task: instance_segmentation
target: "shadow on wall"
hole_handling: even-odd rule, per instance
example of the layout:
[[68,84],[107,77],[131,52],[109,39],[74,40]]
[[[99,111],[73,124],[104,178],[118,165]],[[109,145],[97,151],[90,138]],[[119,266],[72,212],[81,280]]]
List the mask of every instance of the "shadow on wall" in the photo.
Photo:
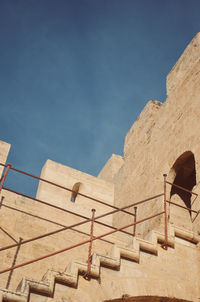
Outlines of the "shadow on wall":
[[[169,174],[170,180],[173,184],[183,187],[191,192],[196,184],[196,174],[195,161],[194,154],[190,151],[186,151],[176,160]],[[183,209],[174,205],[170,205],[170,222],[182,227],[186,227],[190,229],[192,228],[191,213],[189,210]],[[191,200],[192,194],[172,185],[170,195],[170,200],[180,205],[191,209]]]

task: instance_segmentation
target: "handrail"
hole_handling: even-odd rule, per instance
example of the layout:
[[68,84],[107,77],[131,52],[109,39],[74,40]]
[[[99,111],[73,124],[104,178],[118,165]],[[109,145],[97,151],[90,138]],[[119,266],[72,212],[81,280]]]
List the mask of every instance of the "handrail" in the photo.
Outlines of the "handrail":
[[[0,166],[8,167],[9,165],[9,169],[13,170],[22,174],[29,176],[38,180],[42,181],[60,188],[76,194],[94,201],[98,203],[103,204],[103,205],[111,207],[111,208],[119,210],[119,208],[113,205],[111,205],[105,202],[99,200],[88,195],[78,192],[73,191],[73,190],[63,186],[47,180],[26,172],[19,169],[17,169],[13,167],[9,164],[5,165],[5,164],[0,163]],[[135,214],[122,210],[122,212],[126,212],[124,213],[128,214],[132,216],[135,216]],[[30,198],[27,194],[26,197],[28,197]],[[5,177],[7,174],[6,172],[6,174]]]
[[[16,191],[9,188],[3,187],[4,190],[14,193],[33,200],[45,205],[52,207],[57,209],[68,213],[79,217],[82,218],[88,218],[88,217],[81,215],[66,209],[60,207],[53,204],[51,204],[41,200],[27,195]],[[164,195],[161,193],[149,198],[147,198],[145,199],[132,204],[127,206],[122,207],[107,213],[103,214],[100,216],[98,216],[98,218],[102,218],[108,215],[110,215],[118,212],[119,211],[123,211],[123,209],[126,209],[143,203],[159,197]]]
[[[89,247],[88,260],[88,268],[87,272],[85,276],[88,278],[90,273],[91,265],[90,261],[91,257],[92,249],[92,245],[93,241],[98,240],[104,240],[109,243],[114,244],[113,242],[102,239],[107,236],[117,232],[122,232],[128,235],[135,236],[135,229],[133,234],[125,230],[125,229],[151,219],[160,215],[164,214],[164,230],[165,234],[163,248],[166,249],[168,248],[168,225],[167,204],[172,204],[179,207],[183,208],[198,215],[200,211],[196,211],[189,208],[180,205],[171,201],[167,200],[166,193],[166,184],[169,184],[192,194],[198,196],[198,194],[180,186],[167,181],[167,176],[168,175],[164,174],[164,182],[163,193],[159,194],[153,196],[128,205],[120,208],[79,192],[77,193],[81,196],[89,199],[104,205],[112,208],[113,210],[100,215],[95,217],[94,214],[95,209],[91,210],[93,211],[92,218],[82,215],[47,202],[27,195],[8,188],[4,187],[4,183],[9,170],[13,170],[19,173],[26,175],[55,186],[68,191],[73,192],[74,191],[66,187],[36,176],[18,169],[12,167],[11,164],[7,164],[7,165],[0,163],[0,166],[4,166],[6,169],[0,181],[0,193],[2,189],[33,200],[40,203],[54,208],[65,212],[83,219],[85,219],[74,224],[63,227],[54,231],[21,241],[20,244],[21,245],[55,234],[65,230],[71,229],[71,230],[83,233],[91,238],[83,241],[60,250],[54,252],[11,267],[0,271],[0,275],[5,272],[12,271],[18,268],[47,258],[64,252],[74,248],[85,244],[90,243]],[[164,210],[158,213],[142,219],[137,221],[136,218],[136,209],[134,214],[125,210],[127,209],[146,202],[157,198],[163,196],[164,206]],[[134,216],[134,222],[124,226],[118,228],[103,222],[97,220],[99,219],[118,212],[122,212]],[[110,228],[112,230],[98,236],[93,236],[93,227],[94,223]],[[90,222],[91,226],[90,235],[73,228]],[[17,243],[7,246],[0,248],[0,252],[1,251],[15,247],[19,245],[18,241]],[[5,204],[1,203],[0,206],[6,206]],[[13,209],[15,208],[9,207]]]
[[[29,242],[44,238],[45,237],[64,231],[68,229],[82,225],[91,221],[91,218],[81,215],[81,218],[84,218],[85,220],[75,224],[68,226],[62,228],[36,237],[30,239],[24,240],[23,241],[21,244],[29,243]],[[95,217],[95,222],[98,224],[114,229],[117,229],[114,227],[99,221],[96,220],[99,219],[109,215],[113,214],[113,212],[117,212],[117,210],[114,211],[108,212],[99,216]],[[149,197],[151,198],[148,198],[124,207],[122,208],[128,208],[145,202],[153,199],[153,197]],[[8,246],[0,248],[0,252],[1,251],[15,247],[18,244],[13,244]],[[15,193],[23,196],[24,195],[20,193],[10,189],[4,188],[4,189]],[[80,215],[76,213],[66,210],[67,213],[73,214],[76,216],[80,217]],[[122,230],[119,231],[122,232],[128,235],[133,235],[132,233]],[[154,199],[155,198],[162,196],[164,194],[160,193],[162,194],[155,195]],[[40,202],[40,200],[32,198],[33,199]]]
[[185,207],[176,203],[175,203],[171,201],[166,200],[167,203],[175,205],[179,207],[187,210],[191,212],[193,212],[197,214],[199,211],[196,211],[191,209],[187,207]]
[[18,243],[16,239],[8,233],[5,229],[0,226],[0,230],[2,230],[2,232],[3,232],[11,239],[16,243],[17,246],[18,244]]
[[[91,241],[91,239],[90,239],[83,241],[60,250],[58,250],[54,252],[28,261],[11,267],[0,271],[0,274],[16,269],[33,263],[56,255],[72,249],[76,247],[78,247],[88,243]],[[93,237],[92,241],[99,239],[117,232],[121,230],[123,230],[136,224],[138,224],[148,220],[156,217],[165,213],[163,211],[156,214],[152,215],[148,217],[124,226],[116,229],[116,230],[111,231],[95,237],[94,239]]]
[[[66,227],[66,225],[56,222],[40,216],[32,214],[22,210],[23,209],[19,209],[6,205],[8,204],[4,204],[0,203],[2,204],[0,205],[11,210],[17,211],[29,216],[31,216],[40,220],[43,220],[55,225],[63,227]],[[90,234],[76,229],[72,227],[71,226],[71,230],[87,236],[90,236]],[[99,239],[106,242],[112,244],[112,242],[107,240],[101,239]],[[1,252],[1,247],[0,250]],[[0,228],[1,230],[1,226]],[[9,237],[9,234],[8,235]],[[17,241],[16,242],[17,244]]]
[[174,186],[180,189],[192,194],[198,196],[198,194],[183,187],[179,185],[172,183],[168,181],[165,182],[169,184],[172,186]]

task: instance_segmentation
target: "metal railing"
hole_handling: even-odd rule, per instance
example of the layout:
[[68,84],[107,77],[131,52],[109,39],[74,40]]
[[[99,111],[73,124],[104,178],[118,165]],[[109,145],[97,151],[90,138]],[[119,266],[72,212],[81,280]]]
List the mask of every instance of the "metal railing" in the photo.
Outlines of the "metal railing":
[[[13,170],[17,172],[57,187],[67,191],[74,192],[73,190],[55,183],[31,174],[15,168],[8,164],[7,165],[0,163],[0,166],[4,166],[5,170],[0,182],[0,194],[2,189],[33,200],[44,205],[54,208],[83,219],[82,221],[66,226],[62,226],[62,228],[31,238],[24,240],[17,241],[13,238],[14,243],[0,248],[0,251],[6,250],[17,246],[17,254],[20,246],[31,242],[69,229],[89,236],[89,239],[80,242],[37,258],[15,265],[16,259],[14,259],[12,266],[3,270],[0,270],[0,274],[7,272],[11,272],[8,280],[7,287],[9,286],[9,283],[13,270],[59,254],[77,247],[87,244],[89,244],[88,253],[88,263],[87,272],[84,278],[89,279],[91,268],[92,245],[95,240],[102,240],[112,244],[114,244],[114,242],[105,239],[106,236],[119,232],[132,236],[136,236],[136,225],[144,222],[164,214],[164,242],[161,246],[167,250],[168,246],[168,213],[167,204],[172,204],[194,213],[198,215],[200,211],[196,211],[167,200],[167,184],[177,187],[182,190],[198,196],[198,194],[173,183],[167,181],[167,174],[163,175],[164,179],[163,184],[163,192],[161,193],[125,206],[120,208],[79,192],[75,192],[77,195],[84,197],[108,207],[112,208],[112,210],[108,212],[95,217],[95,209],[91,209],[92,213],[91,217],[88,217],[49,203],[45,201],[29,196],[5,187],[4,184],[7,176],[10,170]],[[137,210],[137,206],[160,197],[163,196],[163,210],[153,215],[144,218],[137,221],[136,216]],[[124,226],[118,228],[98,220],[99,219],[120,212],[133,216],[134,216],[134,221]],[[94,237],[94,225],[96,223],[109,228],[113,230]],[[90,234],[74,229],[78,226],[91,222],[90,230]],[[15,209],[14,208],[4,204],[2,199],[0,203],[0,209],[3,205],[8,208]],[[125,230],[130,227],[134,227],[134,228],[132,233]],[[126,210],[134,207],[134,213],[128,211]],[[41,219],[53,222],[48,219],[38,217]],[[29,215],[33,215],[24,211],[22,212]],[[1,226],[0,228],[2,231],[6,232]]]

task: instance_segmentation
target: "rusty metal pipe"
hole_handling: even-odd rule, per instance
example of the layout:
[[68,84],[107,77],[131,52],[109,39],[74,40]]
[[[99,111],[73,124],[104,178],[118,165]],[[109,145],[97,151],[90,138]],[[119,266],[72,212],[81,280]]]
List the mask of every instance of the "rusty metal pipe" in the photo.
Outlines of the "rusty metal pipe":
[[[43,217],[37,216],[35,215],[22,210],[20,210],[16,208],[9,206],[5,204],[3,204],[1,205],[9,209],[16,211],[18,211],[24,214],[31,216],[35,218],[37,218],[41,220],[43,220],[58,226],[65,227],[69,227],[65,225],[51,220],[47,219]],[[88,236],[90,236],[90,234],[76,229],[72,227],[70,229],[81,234]],[[113,244],[112,242],[104,239],[99,239],[101,240],[108,243]],[[1,248],[0,250],[1,252]],[[17,244],[17,241],[16,242]]]
[[166,182],[167,174],[163,174],[164,180],[164,214],[165,212],[164,219],[165,221],[164,226],[165,240],[163,245],[162,246],[166,251],[168,248],[168,228],[167,213],[167,207],[166,192]]
[[[119,208],[113,205],[111,205],[105,202],[99,200],[95,198],[89,196],[72,190],[66,187],[62,186],[50,181],[44,179],[29,173],[23,171],[15,168],[13,167],[9,167],[13,170],[17,172],[31,177],[36,179],[47,183],[55,186],[60,188],[71,192],[76,193],[76,194],[89,199],[109,207],[119,210]],[[132,216],[134,216],[134,214],[123,210],[120,210],[123,212]],[[0,164],[0,165],[5,166],[7,166],[1,163]]]
[[[18,244],[14,257],[12,264],[12,266],[15,266],[17,260],[17,256],[18,256],[22,240],[24,239],[20,237],[19,240]],[[13,270],[12,269],[9,273],[8,280],[7,279],[6,289],[8,289],[10,285],[11,279],[13,274]]]
[[[141,204],[154,199],[160,197],[164,195],[164,193],[160,193],[162,194],[158,194],[152,197],[136,202],[129,205],[125,206],[122,208],[120,209],[125,209]],[[105,217],[105,216],[113,214],[118,212],[118,210],[113,210],[113,211],[103,214],[95,218],[97,219]]]
[[[53,235],[66,230],[70,229],[74,230],[71,228],[76,227],[82,225],[91,221],[90,217],[89,219],[80,222],[69,226],[67,226],[57,230],[44,234],[22,241],[21,245],[37,240],[47,237],[51,235]],[[17,246],[19,244],[15,243],[17,244],[14,244],[0,248],[0,252],[1,251],[12,248]],[[104,226],[108,227],[112,229],[116,229],[115,227],[109,226],[103,223],[96,221],[95,222],[97,223]],[[123,230],[119,231],[121,232],[129,235],[133,235],[132,234]]]
[[[62,231],[64,231],[68,229],[73,229],[71,228],[76,227],[82,225],[91,221],[91,219],[87,217],[84,216],[80,217],[85,219],[85,220],[75,224],[68,226],[62,228],[45,234],[37,236],[36,237],[25,240],[23,240],[21,244],[25,244],[33,241],[41,239],[54,234],[58,233]],[[109,214],[107,214],[106,212],[106,214],[98,216],[95,218],[95,222],[100,225],[110,228],[115,230],[116,228],[114,227],[99,221],[96,221],[96,219],[101,218]],[[1,251],[12,248],[16,246],[17,246],[17,244],[14,244],[0,248],[0,252]],[[132,235],[131,233],[123,230],[119,231],[121,232],[128,235]],[[77,214],[72,212],[73,214],[79,216],[79,217],[81,216]],[[69,212],[68,210],[67,212]]]
[[[47,183],[58,187],[65,190],[76,193],[81,196],[92,200],[105,205],[113,208],[117,210],[117,211],[121,211],[132,216],[136,215],[134,214],[126,211],[124,210],[128,208],[132,206],[131,205],[121,208],[111,205],[99,200],[84,194],[78,192],[78,193],[68,188],[57,184],[52,182],[36,176],[31,174],[15,168],[11,166],[10,169],[14,170],[15,171],[26,175],[42,181]],[[163,193],[162,193],[158,195],[153,196],[155,197],[148,198],[142,201],[140,201],[132,205],[133,207],[133,205],[137,205],[149,200],[156,198],[163,195]],[[20,194],[23,196],[26,197],[33,199],[37,201],[36,199],[27,195],[24,194]],[[1,163],[0,164],[0,165],[5,166],[7,166]],[[12,190],[7,188],[7,190]],[[15,193],[20,193],[13,191]]]
[[199,210],[193,219],[192,222],[193,223],[195,221],[198,216],[200,212]]
[[[90,218],[70,211],[59,207],[40,200],[26,195],[10,189],[6,188],[3,189],[17,194],[31,199],[43,204],[48,205],[57,209],[61,210],[79,217],[82,218],[86,219],[86,220],[70,226],[67,226],[58,230],[41,235],[30,239],[25,240],[20,244],[23,244],[49,236],[71,228],[74,227],[84,224],[90,221]],[[117,229],[114,227],[99,221],[96,220],[99,219],[111,214],[115,213],[119,210],[115,210],[98,216],[95,218],[95,222],[100,225],[114,229]],[[124,208],[132,207],[132,206],[140,204],[153,199],[159,197],[163,195],[163,193],[159,194],[141,201],[134,203],[131,205],[125,206]],[[1,251],[18,246],[14,244],[1,248],[0,247],[0,251]],[[119,231],[128,235],[132,235],[131,233],[123,230]]]
[[90,241],[88,251],[88,265],[86,274],[84,276],[85,279],[88,280],[89,280],[89,276],[91,271],[91,265],[92,249],[92,245],[94,238],[93,234],[94,232],[94,223],[95,211],[97,210],[93,209],[92,210],[91,226],[90,233]]
[[40,203],[54,208],[68,213],[84,219],[88,217],[86,217],[84,216],[73,212],[71,211],[60,207],[46,202],[41,200],[27,195],[22,193],[20,193],[14,190],[4,187],[4,190],[14,193],[33,200]]
[[172,204],[179,207],[189,211],[191,212],[198,213],[198,211],[193,210],[187,207],[182,206],[171,201],[166,200],[167,203]]
[[[133,236],[136,236],[136,224],[134,224],[133,229]],[[137,207],[134,207],[135,214],[134,221],[135,223],[137,219],[137,217],[136,219],[137,211]]]
[[[71,246],[54,252],[47,255],[42,256],[38,258],[33,259],[29,261],[16,265],[6,269],[0,271],[0,274],[22,267],[47,258],[51,257],[69,250],[82,245],[86,244],[90,242],[90,239],[78,243]],[[134,225],[134,224],[138,224],[140,223],[156,217],[165,213],[164,211],[155,214],[148,217],[138,221],[116,229],[116,230],[111,231],[95,237],[93,240],[94,241],[104,237],[125,229]]]
[[3,232],[17,244],[15,245],[18,245],[18,241],[11,235],[3,228],[0,226],[0,228],[2,231]]
[[[18,195],[20,195],[24,197],[29,198],[35,201],[40,203],[57,209],[68,213],[79,217],[82,218],[86,219],[89,218],[82,215],[75,213],[71,211],[46,202],[33,197],[27,195],[22,193],[20,193],[14,190],[4,187],[4,190],[14,193]],[[143,203],[154,199],[159,197],[163,196],[163,193],[162,193],[154,196],[134,203],[123,207],[121,208],[117,208],[117,209],[106,213],[99,216],[95,218],[95,220],[118,212],[131,207],[138,205]]]
[[198,196],[198,194],[187,189],[183,187],[176,184],[174,184],[170,182],[166,181],[166,183],[176,187],[185,191],[194,195]]

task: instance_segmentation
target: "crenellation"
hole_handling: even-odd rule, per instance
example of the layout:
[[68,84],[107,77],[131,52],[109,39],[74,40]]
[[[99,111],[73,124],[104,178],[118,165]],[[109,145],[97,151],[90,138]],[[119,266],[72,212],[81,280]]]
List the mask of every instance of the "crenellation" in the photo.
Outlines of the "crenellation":
[[114,154],[112,154],[112,155],[98,175],[98,178],[103,179],[106,181],[110,182],[114,182],[115,177],[116,175],[119,171],[123,165],[124,163],[124,158],[118,155]]

